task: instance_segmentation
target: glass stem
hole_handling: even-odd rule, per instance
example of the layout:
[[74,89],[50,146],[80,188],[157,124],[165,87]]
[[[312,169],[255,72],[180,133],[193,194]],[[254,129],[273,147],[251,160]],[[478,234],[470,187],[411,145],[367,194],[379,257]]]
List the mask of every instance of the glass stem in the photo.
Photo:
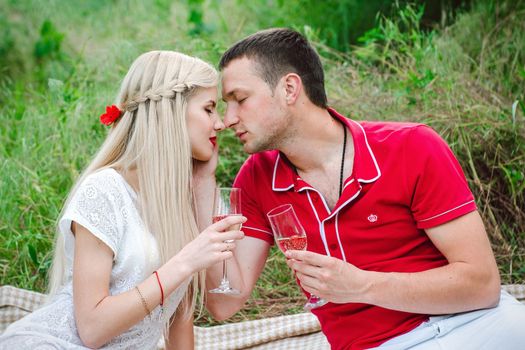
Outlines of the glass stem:
[[223,275],[222,280],[227,282],[228,281],[227,278],[227,269],[226,260],[223,260]]

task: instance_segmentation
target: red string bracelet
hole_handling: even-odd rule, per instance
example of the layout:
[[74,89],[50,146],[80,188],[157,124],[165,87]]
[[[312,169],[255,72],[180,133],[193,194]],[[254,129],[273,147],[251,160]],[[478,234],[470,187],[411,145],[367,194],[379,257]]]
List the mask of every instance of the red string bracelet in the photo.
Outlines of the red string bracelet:
[[162,285],[157,271],[154,271],[154,273],[157,279],[161,294],[161,300],[160,305],[163,306],[164,300],[164,293]]

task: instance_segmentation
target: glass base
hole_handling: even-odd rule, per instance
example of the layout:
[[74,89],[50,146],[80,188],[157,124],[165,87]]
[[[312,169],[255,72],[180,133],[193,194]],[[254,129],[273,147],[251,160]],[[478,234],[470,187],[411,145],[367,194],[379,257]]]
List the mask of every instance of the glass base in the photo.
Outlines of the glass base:
[[326,305],[329,302],[325,300],[314,295],[311,295],[307,302],[303,307],[303,308],[305,311],[309,311],[316,308]]
[[220,286],[214,289],[208,291],[209,293],[218,294],[223,294],[236,295],[240,294],[240,291],[236,289],[230,287],[229,281],[224,279],[221,282]]

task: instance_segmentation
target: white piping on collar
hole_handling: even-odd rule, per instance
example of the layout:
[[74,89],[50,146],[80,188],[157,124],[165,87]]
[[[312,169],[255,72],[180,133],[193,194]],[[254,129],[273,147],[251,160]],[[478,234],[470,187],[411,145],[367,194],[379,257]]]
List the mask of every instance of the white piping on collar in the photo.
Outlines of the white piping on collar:
[[346,187],[353,183],[354,181],[353,177],[349,182],[344,185],[343,190],[347,188]]
[[317,193],[322,200],[326,210],[329,214],[331,212],[325,200],[323,195],[314,188],[312,187],[303,187],[297,192],[300,192],[306,190],[311,190]]
[[[368,151],[374,163],[375,167],[377,171],[377,176],[371,179],[358,179],[359,182],[366,183],[374,182],[381,176],[381,172],[374,154],[368,142],[367,136],[365,131],[363,127],[357,122],[351,119],[346,118],[347,120],[356,124],[361,130],[363,134]],[[275,184],[277,168],[280,160],[280,153],[278,153],[277,159],[276,159],[273,172],[272,186],[272,190],[277,191],[286,191],[293,187],[293,184],[285,188],[277,188]],[[351,181],[345,185],[345,186],[351,183]]]
[[325,221],[330,219],[335,215],[350,202],[354,200],[360,193],[361,191],[361,187],[355,194],[341,205],[325,219]]
[[286,191],[293,187],[293,184],[286,188],[277,188],[275,185],[276,175],[277,167],[279,163],[280,159],[280,153],[278,153],[277,159],[276,159],[274,167],[272,183],[272,190],[275,191]]
[[358,123],[351,119],[347,119],[350,121],[358,125],[362,132],[365,139],[365,142],[370,155],[372,158],[377,171],[377,176],[371,179],[366,180],[364,179],[358,179],[359,182],[368,183],[372,182],[376,180],[381,176],[381,172],[374,154],[369,145],[366,134],[363,127]]

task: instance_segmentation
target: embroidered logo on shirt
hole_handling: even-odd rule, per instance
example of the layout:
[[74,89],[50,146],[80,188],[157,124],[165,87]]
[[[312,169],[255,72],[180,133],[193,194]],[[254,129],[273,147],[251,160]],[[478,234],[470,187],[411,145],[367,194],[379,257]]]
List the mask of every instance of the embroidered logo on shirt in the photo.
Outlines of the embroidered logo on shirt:
[[376,222],[378,219],[377,215],[373,214],[370,214],[368,217],[368,221],[372,223]]

